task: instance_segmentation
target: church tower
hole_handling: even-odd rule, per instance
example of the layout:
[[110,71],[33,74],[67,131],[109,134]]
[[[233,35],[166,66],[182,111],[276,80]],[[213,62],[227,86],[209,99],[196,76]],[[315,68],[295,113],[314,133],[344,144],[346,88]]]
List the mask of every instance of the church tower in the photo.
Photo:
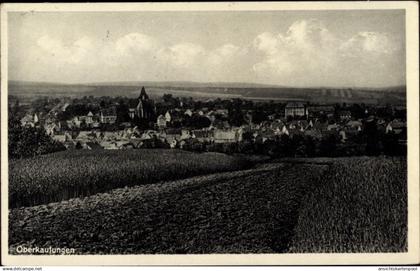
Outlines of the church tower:
[[143,86],[140,92],[139,98],[138,99],[142,101],[146,101],[150,99],[149,98],[145,90],[144,86]]
[[138,117],[141,119],[149,120],[153,117],[154,113],[154,110],[153,101],[149,100],[149,98],[145,90],[144,86],[143,86],[140,92],[140,94],[138,98],[138,104],[136,108],[137,113],[136,111]]

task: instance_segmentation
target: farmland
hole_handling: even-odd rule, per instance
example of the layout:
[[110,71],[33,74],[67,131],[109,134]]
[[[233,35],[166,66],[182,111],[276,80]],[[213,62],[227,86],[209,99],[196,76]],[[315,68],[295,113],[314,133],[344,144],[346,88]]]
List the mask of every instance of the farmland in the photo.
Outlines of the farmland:
[[407,210],[406,161],[400,158],[374,157],[355,157],[351,158],[313,158],[291,159],[256,165],[251,168],[197,176],[169,182],[159,182],[115,189],[87,197],[24,208],[12,208],[9,213],[9,237],[10,253],[15,253],[18,245],[46,247],[46,246],[74,248],[77,254],[188,253],[274,253],[317,252],[373,252],[406,251]]
[[11,207],[30,206],[59,201],[76,197],[92,195],[100,192],[104,192],[114,188],[158,182],[163,180],[167,181],[216,172],[242,169],[250,165],[246,159],[233,157],[218,153],[206,153],[200,154],[176,150],[159,150],[145,149],[139,150],[111,151],[107,150],[89,151],[72,151],[60,152],[27,159],[11,160],[9,166],[9,203]]
[[307,186],[325,171],[326,166],[269,164],[254,169],[224,173],[220,173],[177,181],[116,190],[82,199],[76,199],[60,203],[10,210],[10,234],[11,253],[16,245],[73,247],[80,254],[117,253],[213,253],[268,252],[283,251],[291,235],[291,229],[297,218],[297,210]]
[[289,252],[311,252],[315,253],[326,252],[401,252],[407,250],[407,168],[405,158],[347,158],[334,163],[328,172],[311,193],[306,195],[300,214],[293,241]]
[[138,88],[144,86],[149,90],[152,97],[157,97],[167,93],[183,97],[193,97],[197,99],[220,98],[239,98],[251,100],[304,100],[316,103],[352,103],[381,104],[391,103],[394,104],[401,104],[405,103],[406,86],[399,86],[384,88],[326,88],[322,87],[306,88],[300,88],[260,84],[234,83],[228,83],[224,82],[218,83],[178,82],[115,82],[83,84],[71,84],[38,82],[10,81],[8,87],[9,94],[22,98],[48,96],[49,97],[61,97],[65,96],[70,97],[91,96],[119,96],[136,97],[138,93]]

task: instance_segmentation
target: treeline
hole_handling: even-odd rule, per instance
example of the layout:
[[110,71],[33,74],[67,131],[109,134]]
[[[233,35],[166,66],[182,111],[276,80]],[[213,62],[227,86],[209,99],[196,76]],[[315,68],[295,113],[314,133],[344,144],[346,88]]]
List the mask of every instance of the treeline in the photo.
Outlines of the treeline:
[[291,137],[285,135],[272,139],[268,139],[263,142],[252,142],[248,141],[228,143],[202,143],[192,140],[183,145],[183,149],[193,151],[205,151],[220,152],[230,154],[240,153],[243,154],[254,154],[267,155],[273,158],[288,157],[336,157],[353,156],[370,155],[374,156],[382,154],[386,155],[395,156],[406,155],[406,146],[399,143],[398,136],[391,134],[384,134],[379,141],[373,144],[362,136],[357,142],[353,141],[343,142],[335,135],[330,135],[320,140],[309,136],[296,135]]

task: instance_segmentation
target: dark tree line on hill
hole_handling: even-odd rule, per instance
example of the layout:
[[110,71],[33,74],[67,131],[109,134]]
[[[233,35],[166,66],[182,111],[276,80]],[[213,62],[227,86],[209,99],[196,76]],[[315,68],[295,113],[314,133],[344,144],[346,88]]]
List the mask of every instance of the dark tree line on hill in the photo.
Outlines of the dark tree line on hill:
[[237,153],[267,155],[273,158],[288,157],[333,157],[356,156],[366,155],[371,156],[384,155],[397,156],[406,155],[407,150],[406,145],[398,143],[400,139],[406,136],[392,133],[385,134],[380,132],[374,128],[370,128],[346,142],[342,142],[337,134],[333,134],[327,135],[321,139],[317,139],[311,136],[298,134],[291,137],[284,135],[263,141],[261,140],[252,140],[252,133],[243,133],[243,141],[232,143],[200,143],[193,140],[182,147],[186,150],[195,151],[208,151],[221,152],[231,154]]

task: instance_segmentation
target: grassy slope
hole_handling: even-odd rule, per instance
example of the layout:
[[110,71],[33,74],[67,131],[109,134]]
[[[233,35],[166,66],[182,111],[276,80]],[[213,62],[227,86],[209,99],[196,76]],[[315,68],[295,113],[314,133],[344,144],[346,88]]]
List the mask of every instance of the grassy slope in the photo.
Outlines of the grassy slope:
[[346,158],[336,160],[327,174],[315,188],[303,201],[304,203],[301,209],[298,224],[295,230],[295,235],[289,252],[401,252],[407,250],[407,172],[406,161],[401,158]]
[[250,165],[247,160],[218,153],[205,153],[201,154],[175,150],[143,149],[139,150],[109,151],[105,150],[91,151],[68,151],[40,156],[28,159],[10,161],[9,170],[9,203],[11,207],[30,206],[63,200],[75,197],[90,195],[120,187],[174,180],[188,177],[222,171],[240,170]]

